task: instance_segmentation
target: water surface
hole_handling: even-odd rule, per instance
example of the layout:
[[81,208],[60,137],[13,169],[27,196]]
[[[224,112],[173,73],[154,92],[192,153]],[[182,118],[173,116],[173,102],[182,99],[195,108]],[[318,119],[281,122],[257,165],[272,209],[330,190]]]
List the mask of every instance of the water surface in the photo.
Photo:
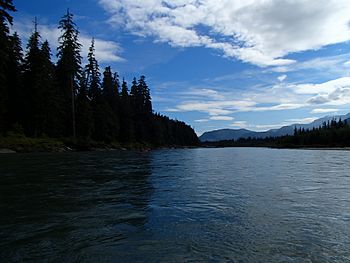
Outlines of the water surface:
[[350,262],[350,151],[283,150],[246,148],[160,150],[146,153],[134,152],[99,152],[81,153],[0,155],[0,262]]

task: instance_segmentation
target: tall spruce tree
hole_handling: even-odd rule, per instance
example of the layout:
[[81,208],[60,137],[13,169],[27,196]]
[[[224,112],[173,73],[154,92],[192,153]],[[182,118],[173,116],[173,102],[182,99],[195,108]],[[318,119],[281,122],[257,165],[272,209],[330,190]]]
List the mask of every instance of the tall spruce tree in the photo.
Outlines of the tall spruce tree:
[[8,112],[6,126],[11,129],[16,125],[19,125],[23,123],[23,113],[25,110],[24,108],[25,96],[22,83],[23,56],[22,46],[21,41],[16,31],[10,38],[10,42],[9,55],[11,59],[9,60],[7,69],[6,74],[6,85],[8,89],[8,107],[7,105]]
[[120,86],[119,80],[119,76],[117,73],[113,73],[110,67],[106,67],[104,72],[103,75],[102,89],[103,95],[108,103],[116,114],[118,115],[119,92]]
[[[89,49],[88,58],[88,63],[85,68],[86,73],[87,77],[87,86],[89,91],[89,95],[91,100],[91,107],[93,114],[94,124],[92,138],[97,141],[101,141],[110,142],[114,140],[117,136],[118,130],[118,120],[102,91],[101,86],[101,82],[99,68],[98,63],[95,57],[94,38]],[[113,85],[113,79],[112,81],[112,87]],[[113,90],[113,87],[110,88]]]
[[65,130],[64,135],[67,136],[71,135],[76,136],[75,111],[75,98],[78,88],[81,75],[81,57],[80,53],[82,45],[78,41],[78,37],[79,33],[73,20],[73,16],[67,9],[67,12],[59,22],[59,28],[63,32],[59,39],[59,45],[57,49],[58,53],[57,54],[58,59],[57,66],[57,76],[58,82],[63,98],[63,104],[62,106],[65,113],[64,115]]
[[133,114],[135,118],[138,118],[142,112],[143,100],[142,93],[140,89],[139,88],[136,78],[134,76],[130,90],[130,98]]
[[61,109],[61,98],[56,80],[55,67],[51,60],[51,51],[47,40],[42,43],[40,51],[40,64],[41,62],[40,70],[37,81],[38,81],[38,86],[40,90],[40,98],[37,98],[39,108],[37,113],[37,117],[39,124],[39,133],[47,135],[53,137],[60,137],[63,129],[62,121],[61,123],[63,112]]
[[7,107],[8,103],[8,90],[9,88],[6,81],[7,77],[7,72],[9,60],[12,58],[9,55],[10,36],[9,35],[9,24],[12,25],[13,19],[9,12],[15,12],[16,10],[11,0],[0,0],[0,133],[5,131],[6,127],[6,122],[8,111]]
[[41,98],[42,92],[41,88],[38,84],[38,78],[40,73],[41,67],[40,35],[37,29],[37,24],[35,20],[34,30],[30,37],[28,41],[26,54],[24,62],[24,71],[25,95],[25,103],[24,122],[23,124],[26,134],[30,136],[38,135],[38,126],[37,113],[41,107],[37,104]]
[[120,99],[120,138],[121,142],[130,142],[135,139],[134,138],[133,133],[134,135],[133,126],[133,121],[132,112],[129,93],[126,81],[123,78]]
[[150,90],[146,83],[144,74],[142,75],[139,80],[138,83],[138,89],[142,97],[142,113],[146,115],[151,115],[152,113],[152,105],[151,101]]
[[94,123],[93,116],[90,104],[90,101],[88,97],[88,91],[87,87],[86,74],[85,69],[82,75],[80,83],[79,92],[77,96],[76,110],[77,118],[76,128],[78,137],[87,140],[91,137]]
[[29,39],[27,47],[27,52],[24,63],[25,105],[25,111],[23,120],[23,124],[27,135],[38,137],[44,135],[55,137],[59,136],[60,126],[58,122],[59,110],[59,99],[57,86],[55,82],[55,77],[54,66],[51,60],[51,53],[48,41],[41,43],[40,39],[40,35],[37,29],[37,25],[35,21],[35,29]]
[[89,95],[93,103],[97,103],[101,98],[101,78],[100,80],[101,75],[98,63],[95,57],[95,43],[94,39],[92,39],[88,54],[88,63],[85,67],[86,77],[86,81],[89,92]]

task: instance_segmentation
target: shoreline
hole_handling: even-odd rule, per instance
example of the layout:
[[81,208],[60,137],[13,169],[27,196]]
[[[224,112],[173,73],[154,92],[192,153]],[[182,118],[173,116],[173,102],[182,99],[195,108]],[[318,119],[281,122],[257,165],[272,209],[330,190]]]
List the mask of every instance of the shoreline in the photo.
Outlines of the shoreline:
[[238,146],[219,146],[221,145],[215,146],[207,146],[203,145],[205,146],[201,146],[201,148],[247,148],[261,148],[278,149],[282,149],[301,150],[335,150],[350,151],[350,147],[348,146],[340,147],[342,146],[336,146],[332,147],[328,146],[270,146],[266,145],[266,146],[257,145],[253,146],[242,146],[244,145]]
[[65,138],[63,140],[48,138],[7,137],[0,137],[0,154],[29,153],[52,153],[75,152],[92,152],[115,151],[134,151],[147,152],[155,150],[168,149],[189,149],[202,148],[206,149],[215,148],[259,148],[282,149],[307,150],[325,150],[350,151],[350,147],[348,146],[340,147],[342,146],[303,146],[291,145],[287,146],[265,145],[239,145],[235,146],[215,145],[169,145],[157,146],[145,143],[134,142],[136,143],[121,144],[116,142],[112,143],[95,142],[87,141],[75,141]]
[[31,138],[18,136],[20,137],[0,137],[0,154],[29,153],[52,153],[75,152],[89,152],[112,151],[133,151],[148,152],[152,150],[167,149],[180,149],[197,148],[201,146],[189,145],[154,145],[147,143],[134,142],[132,143],[123,144],[116,142],[109,143],[78,140],[73,140],[69,138],[58,139],[46,138]]

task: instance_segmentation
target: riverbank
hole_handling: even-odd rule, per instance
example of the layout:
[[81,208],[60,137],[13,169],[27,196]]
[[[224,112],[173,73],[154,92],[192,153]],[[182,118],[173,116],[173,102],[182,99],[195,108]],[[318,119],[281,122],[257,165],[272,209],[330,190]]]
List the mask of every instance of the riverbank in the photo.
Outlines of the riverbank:
[[63,152],[86,151],[97,151],[120,150],[125,150],[148,151],[156,149],[169,148],[193,148],[197,146],[168,145],[154,145],[147,143],[132,142],[132,143],[123,144],[116,142],[107,143],[103,142],[97,142],[89,140],[68,138],[57,139],[49,138],[29,138],[24,136],[18,135],[10,135],[12,136],[0,137],[0,154],[17,153],[44,152]]
[[200,147],[205,148],[260,148],[281,149],[290,149],[311,150],[339,150],[350,151],[350,147],[348,146],[341,146],[337,145],[333,146],[325,145],[320,145],[314,146],[306,145],[300,146],[302,145],[224,145],[220,144],[216,145],[210,144],[212,145],[203,145]]

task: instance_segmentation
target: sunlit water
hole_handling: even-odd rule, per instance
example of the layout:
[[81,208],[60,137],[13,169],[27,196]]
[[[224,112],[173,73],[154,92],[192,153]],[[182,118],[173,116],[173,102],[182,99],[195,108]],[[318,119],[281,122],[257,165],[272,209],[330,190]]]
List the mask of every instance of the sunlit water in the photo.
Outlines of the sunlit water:
[[81,153],[0,155],[0,262],[315,262],[350,262],[350,151],[283,150],[244,148],[221,149],[160,150],[145,153],[133,152],[99,152]]

